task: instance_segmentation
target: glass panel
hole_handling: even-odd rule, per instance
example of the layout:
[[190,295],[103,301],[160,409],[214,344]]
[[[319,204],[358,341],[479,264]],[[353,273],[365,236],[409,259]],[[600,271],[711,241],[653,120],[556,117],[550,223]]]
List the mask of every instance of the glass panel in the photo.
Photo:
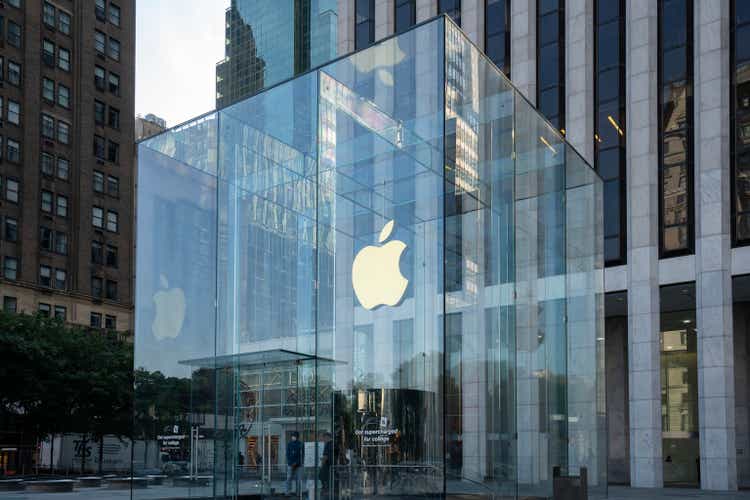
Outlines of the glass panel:
[[661,309],[660,320],[662,416],[664,471],[664,483],[674,485],[697,485],[699,481],[699,442],[697,344],[695,301],[695,283],[661,287],[660,292]]

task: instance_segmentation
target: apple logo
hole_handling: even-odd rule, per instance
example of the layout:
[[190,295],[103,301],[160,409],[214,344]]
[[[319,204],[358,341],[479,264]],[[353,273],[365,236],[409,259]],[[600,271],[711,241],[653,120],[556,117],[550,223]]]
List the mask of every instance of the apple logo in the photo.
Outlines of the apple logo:
[[358,300],[365,309],[370,310],[382,305],[394,306],[402,299],[409,282],[401,273],[399,265],[401,255],[406,248],[406,244],[398,239],[382,244],[392,234],[394,223],[393,219],[383,227],[379,237],[379,246],[366,246],[355,257],[352,268],[352,285]]
[[181,330],[185,319],[186,305],[185,296],[183,290],[179,288],[168,289],[169,285],[166,277],[162,274],[160,277],[160,282],[162,289],[156,292],[153,297],[156,313],[152,325],[152,333],[156,339],[161,340],[169,338],[173,339],[177,337]]

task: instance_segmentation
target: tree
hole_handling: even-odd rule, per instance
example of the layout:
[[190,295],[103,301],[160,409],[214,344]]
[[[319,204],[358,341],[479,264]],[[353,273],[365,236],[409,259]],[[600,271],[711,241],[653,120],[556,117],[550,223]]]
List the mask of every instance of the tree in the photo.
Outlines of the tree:
[[12,417],[38,440],[64,432],[81,433],[85,439],[89,435],[100,441],[100,466],[102,461],[101,441],[106,433],[122,438],[131,435],[133,394],[133,347],[114,333],[67,325],[61,321],[39,315],[13,314],[0,312],[0,383],[0,413],[6,419]]

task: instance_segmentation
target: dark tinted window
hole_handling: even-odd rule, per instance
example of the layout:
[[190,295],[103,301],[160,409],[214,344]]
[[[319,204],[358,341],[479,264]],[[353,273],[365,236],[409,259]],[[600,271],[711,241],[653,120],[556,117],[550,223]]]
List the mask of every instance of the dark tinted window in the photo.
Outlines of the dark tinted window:
[[356,0],[355,31],[355,51],[371,45],[374,41],[375,5],[373,0]]
[[395,32],[398,33],[405,31],[416,23],[416,0],[395,0]]
[[555,127],[564,130],[565,95],[564,80],[564,69],[565,65],[564,54],[565,50],[564,21],[565,17],[564,0],[537,0],[537,73],[538,77],[537,94],[537,103],[539,109]]
[[461,0],[438,0],[438,14],[446,14],[452,18],[460,27],[461,24]]
[[485,19],[485,52],[488,56],[508,77],[510,73],[510,0],[486,0]]
[[732,20],[731,53],[732,58],[731,65],[732,95],[730,111],[734,138],[731,144],[732,164],[732,201],[731,199],[733,244],[738,245],[750,245],[750,51],[750,2],[743,0],[731,0],[734,13]]

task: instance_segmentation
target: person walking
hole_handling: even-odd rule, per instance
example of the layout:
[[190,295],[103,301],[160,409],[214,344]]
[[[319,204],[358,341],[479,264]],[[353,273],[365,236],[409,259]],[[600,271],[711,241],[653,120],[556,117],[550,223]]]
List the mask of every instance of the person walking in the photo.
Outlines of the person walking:
[[286,454],[287,468],[286,495],[292,495],[292,482],[295,483],[294,489],[297,496],[301,491],[301,485],[304,456],[304,449],[303,445],[299,440],[299,433],[295,430],[291,435],[291,440],[287,443]]

